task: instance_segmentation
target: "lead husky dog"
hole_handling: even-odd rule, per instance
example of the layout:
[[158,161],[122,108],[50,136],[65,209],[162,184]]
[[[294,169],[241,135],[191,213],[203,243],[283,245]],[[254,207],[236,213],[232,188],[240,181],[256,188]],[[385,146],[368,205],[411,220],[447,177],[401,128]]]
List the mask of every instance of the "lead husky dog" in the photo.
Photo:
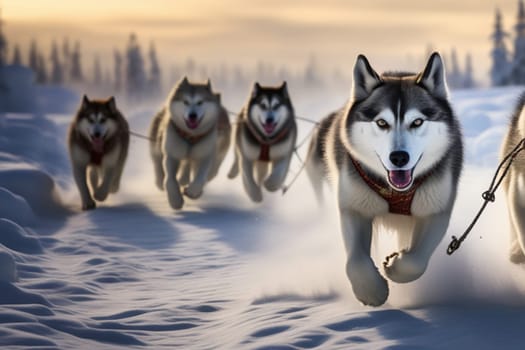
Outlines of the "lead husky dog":
[[227,177],[232,178],[236,177],[241,169],[243,183],[245,190],[253,202],[262,202],[262,195],[261,184],[270,192],[276,191],[283,185],[288,171],[297,136],[297,129],[293,107],[289,96],[286,81],[280,87],[264,87],[255,82],[247,104],[239,114],[235,134],[235,160]]
[[[510,260],[514,263],[525,263],[525,164],[525,156],[522,152],[514,160],[507,175],[504,180],[503,184],[506,191],[510,222],[510,236],[511,240],[510,255]],[[501,153],[502,157],[512,151],[525,136],[525,94],[523,94],[520,99],[511,120],[508,131],[503,143]]]
[[96,205],[91,195],[98,201],[104,201],[110,193],[118,192],[121,176],[128,152],[129,140],[129,128],[127,122],[117,108],[114,97],[104,100],[90,100],[84,95],[80,108],[70,127],[68,145],[74,178],[81,196],[83,210],[95,209]]
[[153,119],[150,129],[150,150],[154,165],[156,184],[161,189],[166,189],[170,206],[175,209],[181,209],[184,202],[180,187],[184,186],[183,193],[188,197],[194,199],[201,196],[205,184],[216,174],[229,145],[230,127],[228,117],[226,112],[220,103],[220,95],[213,93],[209,79],[205,84],[190,83],[185,76],[175,87],[170,94],[164,107]]
[[399,250],[388,256],[383,264],[383,274],[393,282],[404,283],[416,280],[424,273],[433,252],[446,232],[457,191],[457,186],[462,166],[462,137],[459,124],[449,103],[443,63],[439,54],[433,53],[422,73],[385,73],[380,76],[373,70],[365,56],[358,56],[353,73],[353,85],[350,102],[345,108],[323,120],[311,144],[307,163],[308,171],[314,183],[326,175],[331,179],[336,191],[341,227],[347,254],[346,271],[355,295],[363,304],[377,306],[385,302],[389,293],[388,282],[378,270],[370,255],[372,234],[382,226],[386,229],[397,231],[399,239]]

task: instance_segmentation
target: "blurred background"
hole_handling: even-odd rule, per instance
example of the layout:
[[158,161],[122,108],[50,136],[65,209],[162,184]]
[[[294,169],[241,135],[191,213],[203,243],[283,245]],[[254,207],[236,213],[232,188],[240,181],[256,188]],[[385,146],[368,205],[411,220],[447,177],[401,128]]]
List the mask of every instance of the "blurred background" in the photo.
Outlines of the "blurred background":
[[525,14],[522,0],[415,1],[359,0],[298,1],[184,0],[114,1],[5,0],[0,4],[2,21],[0,42],[1,86],[4,92],[0,102],[0,110],[10,112],[31,111],[37,107],[44,112],[70,112],[70,103],[45,107],[48,95],[59,94],[65,98],[70,91],[71,103],[78,103],[78,94],[85,92],[96,97],[115,95],[129,104],[139,104],[145,101],[161,101],[176,81],[186,74],[191,80],[203,80],[210,77],[215,89],[242,92],[241,96],[229,97],[232,104],[238,105],[255,79],[266,84],[276,84],[283,80],[288,81],[292,91],[306,90],[313,92],[331,89],[347,96],[351,80],[351,71],[357,54],[364,53],[378,72],[389,70],[420,71],[432,50],[438,50],[446,60],[449,86],[456,89],[525,83]]

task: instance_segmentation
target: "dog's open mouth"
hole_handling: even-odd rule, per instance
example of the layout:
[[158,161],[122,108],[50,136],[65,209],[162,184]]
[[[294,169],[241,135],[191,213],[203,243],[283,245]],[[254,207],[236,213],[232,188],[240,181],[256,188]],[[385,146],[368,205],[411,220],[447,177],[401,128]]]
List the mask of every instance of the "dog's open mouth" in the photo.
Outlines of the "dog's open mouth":
[[199,125],[199,120],[197,119],[186,119],[186,124],[189,129],[196,129]]
[[273,133],[275,129],[276,125],[277,124],[271,123],[266,123],[264,124],[263,125],[264,131],[269,135]]
[[104,145],[104,141],[103,137],[92,137],[92,146],[94,151],[97,152],[103,152]]
[[389,182],[391,185],[393,187],[397,190],[405,190],[411,185],[412,181],[412,177],[413,169],[409,169],[407,170],[389,170],[388,173],[388,178]]

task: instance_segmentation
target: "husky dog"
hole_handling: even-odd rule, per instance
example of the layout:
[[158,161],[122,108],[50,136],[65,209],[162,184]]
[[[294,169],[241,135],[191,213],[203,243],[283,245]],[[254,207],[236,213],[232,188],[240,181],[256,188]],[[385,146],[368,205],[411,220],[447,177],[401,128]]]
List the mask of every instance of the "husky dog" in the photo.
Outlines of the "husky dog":
[[383,264],[384,276],[397,283],[413,282],[424,273],[433,252],[446,232],[457,193],[457,186],[462,166],[463,150],[460,126],[449,103],[443,63],[439,53],[433,53],[423,71],[419,74],[405,73],[386,73],[379,75],[373,70],[365,56],[358,56],[353,73],[353,86],[350,101],[346,107],[324,120],[312,141],[307,161],[308,172],[314,183],[325,176],[330,179],[336,191],[341,227],[347,254],[346,271],[355,295],[363,304],[377,306],[385,302],[389,293],[388,283],[378,270],[370,255],[372,234],[382,227],[398,234],[399,250],[388,256]]
[[262,202],[261,183],[269,191],[273,192],[279,189],[283,184],[288,171],[297,136],[297,129],[293,107],[289,96],[286,81],[280,87],[264,87],[255,82],[247,104],[238,116],[235,134],[235,159],[228,175],[229,179],[236,177],[241,169],[244,187],[249,197],[255,202]]
[[[74,178],[81,196],[83,210],[95,209],[96,205],[91,194],[98,201],[104,201],[110,193],[114,193],[118,191],[122,173],[127,156],[129,143],[129,125],[117,108],[114,97],[104,100],[90,100],[84,95],[80,108],[70,127],[68,143]],[[89,176],[89,186],[87,178]]]
[[154,117],[150,129],[150,149],[155,171],[156,184],[159,189],[166,189],[170,206],[175,209],[181,209],[184,203],[180,187],[184,185],[183,194],[193,199],[200,197],[205,183],[215,176],[229,145],[230,127],[227,114],[220,102],[220,96],[212,92],[211,84],[209,80],[204,84],[190,83],[185,76],[175,87],[169,95],[164,108]]
[[[511,240],[510,255],[510,260],[514,263],[525,263],[525,160],[525,155],[521,152],[514,160],[503,183],[505,191],[506,191],[510,222],[510,236]],[[503,143],[501,153],[502,157],[511,152],[525,136],[525,94],[523,94],[520,99],[511,120],[509,128]]]

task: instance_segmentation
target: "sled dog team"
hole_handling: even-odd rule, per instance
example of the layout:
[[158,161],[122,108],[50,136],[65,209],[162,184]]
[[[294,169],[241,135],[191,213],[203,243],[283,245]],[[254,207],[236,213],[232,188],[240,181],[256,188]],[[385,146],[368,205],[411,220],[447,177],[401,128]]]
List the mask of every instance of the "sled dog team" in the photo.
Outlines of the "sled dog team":
[[[463,160],[463,146],[460,124],[450,105],[443,62],[439,54],[433,53],[421,73],[376,73],[365,56],[358,56],[353,71],[353,85],[348,103],[322,120],[312,136],[306,161],[306,170],[319,202],[323,200],[323,182],[330,183],[338,205],[340,224],[347,256],[346,271],[356,298],[365,305],[379,306],[387,300],[389,292],[387,279],[401,284],[417,280],[425,271],[432,255],[447,230],[456,196]],[[271,193],[281,188],[285,180],[295,148],[297,133],[294,111],[286,83],[276,87],[262,86],[256,83],[232,128],[219,94],[213,91],[209,80],[201,85],[183,78],[170,93],[160,111],[153,117],[149,133],[156,187],[166,192],[170,206],[175,209],[183,208],[185,197],[195,199],[200,197],[206,184],[216,176],[232,140],[234,144],[234,161],[228,174],[231,179],[240,174],[245,191],[253,202],[262,202],[264,188]],[[79,190],[83,209],[95,209],[95,200],[103,201],[118,189],[129,145],[129,127],[112,97],[107,100],[90,100],[85,95],[69,131],[69,148],[74,178]],[[516,158],[505,181],[511,227],[511,261],[525,264],[525,154]],[[370,256],[373,231],[386,227],[398,233],[399,249],[386,257],[380,271]],[[519,102],[503,145],[502,154],[507,154],[525,135],[525,94]]]

